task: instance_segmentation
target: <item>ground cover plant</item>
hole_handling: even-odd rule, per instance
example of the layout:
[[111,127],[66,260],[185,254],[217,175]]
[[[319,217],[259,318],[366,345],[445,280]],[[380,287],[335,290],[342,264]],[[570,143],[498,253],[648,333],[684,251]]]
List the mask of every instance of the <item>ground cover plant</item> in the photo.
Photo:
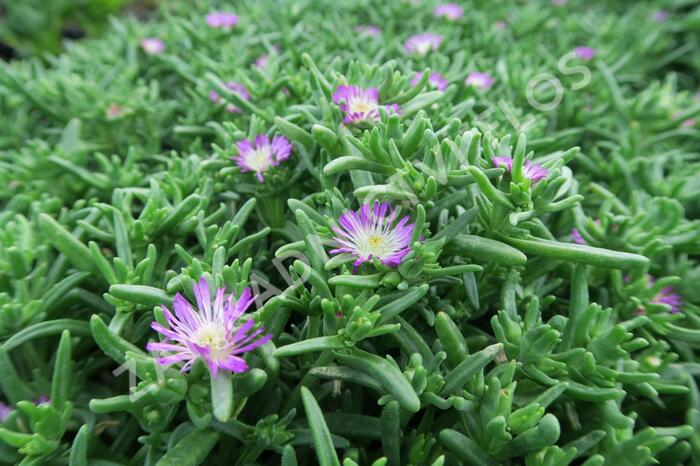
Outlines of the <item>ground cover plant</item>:
[[700,393],[698,389],[700,333],[700,208],[699,51],[700,7],[687,0],[638,2],[563,0],[440,2],[260,0],[254,2],[172,1],[147,14],[114,16],[100,37],[65,43],[42,54],[39,38],[31,32],[23,56],[0,66],[0,463],[28,465],[177,465],[218,464],[626,466],[700,464]]

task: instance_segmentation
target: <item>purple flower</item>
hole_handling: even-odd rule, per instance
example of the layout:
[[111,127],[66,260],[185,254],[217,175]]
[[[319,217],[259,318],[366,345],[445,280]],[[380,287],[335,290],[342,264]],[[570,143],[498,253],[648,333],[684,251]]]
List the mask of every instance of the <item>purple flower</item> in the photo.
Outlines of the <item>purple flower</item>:
[[669,12],[665,10],[657,10],[652,14],[651,19],[656,22],[665,22],[669,17]]
[[434,10],[434,15],[438,17],[445,17],[450,20],[456,20],[462,18],[464,13],[464,9],[460,6],[456,4],[452,3],[438,5]]
[[571,231],[572,240],[577,244],[583,245],[587,244],[587,243],[580,233],[580,232],[577,228],[573,228]]
[[225,288],[219,288],[212,303],[209,286],[205,278],[200,278],[199,283],[193,287],[197,303],[196,310],[180,293],[176,294],[173,304],[174,316],[166,306],[161,307],[168,324],[168,328],[154,321],[150,327],[166,337],[160,342],[150,342],[147,346],[148,351],[168,353],[156,360],[163,365],[185,362],[181,370],[186,371],[190,369],[196,360],[201,359],[206,363],[212,376],[216,375],[219,370],[226,370],[239,373],[248,370],[248,365],[240,355],[264,344],[271,339],[272,335],[260,336],[265,330],[261,327],[254,331],[255,319],[249,319],[237,327],[238,320],[254,300],[250,289],[246,288],[237,299],[233,294],[226,295]]
[[165,50],[165,46],[164,42],[160,39],[156,38],[145,38],[140,41],[141,46],[145,53],[150,54],[160,54]]
[[[428,83],[438,90],[443,91],[448,85],[448,81],[440,74],[436,72],[431,72],[428,81]],[[419,83],[423,76],[423,72],[417,72],[411,82],[411,84],[414,86]]]
[[466,77],[465,84],[468,86],[473,86],[480,89],[485,90],[490,88],[494,84],[495,80],[490,74],[481,72],[472,72]]
[[[549,171],[545,168],[526,159],[523,163],[523,172],[524,176],[531,180],[532,184],[547,177]],[[492,157],[493,164],[497,167],[505,165],[508,171],[512,171],[513,158],[505,156]]]
[[48,396],[44,394],[42,394],[35,400],[35,404],[38,405],[40,405],[50,403],[50,400]]
[[[254,63],[257,68],[262,69],[266,68],[268,66],[269,62],[270,54],[268,53],[264,53],[261,55],[256,59]],[[276,45],[271,47],[272,51],[276,54],[279,54],[279,49]]]
[[[681,310],[682,301],[680,295],[674,291],[673,287],[669,286],[661,289],[654,297],[650,302],[654,304],[664,304],[670,306],[670,313],[679,313]],[[651,282],[653,283],[653,279]]]
[[236,25],[238,21],[238,16],[232,13],[226,12],[212,12],[206,16],[206,21],[209,26],[213,28],[230,29]]
[[357,25],[354,27],[354,31],[359,34],[363,34],[371,36],[377,36],[381,35],[381,30],[379,27],[372,25]]
[[[366,89],[357,86],[347,85],[340,85],[336,90],[332,97],[334,102],[339,105],[341,111],[345,114],[343,122],[347,124],[351,124],[366,121],[377,121],[380,117],[379,93],[377,89],[372,87]],[[383,107],[388,111],[399,112],[401,108],[396,104],[390,104]]]
[[288,139],[283,136],[276,136],[271,140],[266,134],[262,134],[255,137],[253,142],[246,139],[239,141],[237,144],[238,155],[230,158],[241,168],[241,172],[253,171],[259,182],[264,182],[264,173],[271,167],[279,165],[279,163],[288,159],[291,155],[292,147]]
[[[235,92],[240,95],[242,99],[247,101],[250,99],[250,95],[246,88],[242,84],[232,81],[228,81],[225,85],[227,89],[231,90]],[[215,91],[210,91],[209,95],[209,99],[214,103],[218,103],[220,100],[220,95]],[[241,109],[231,103],[226,106],[226,110],[231,113],[240,113]]]
[[[584,238],[582,236],[580,232],[577,228],[572,228],[571,233],[572,239],[574,243],[583,245],[588,244]],[[600,225],[601,223],[600,219],[596,219],[595,222],[596,224]]]
[[576,56],[581,59],[587,61],[592,60],[596,55],[596,49],[586,46],[582,46],[576,47],[573,51]]
[[4,422],[9,416],[12,412],[13,411],[12,407],[2,402],[0,402],[0,422]]
[[399,265],[404,257],[410,250],[410,240],[415,224],[407,224],[410,219],[408,215],[395,222],[398,212],[387,203],[380,203],[376,200],[374,205],[364,204],[356,211],[350,211],[341,215],[338,221],[339,226],[334,226],[333,231],[338,235],[333,238],[338,247],[330,251],[332,254],[349,253],[357,258],[353,265],[356,267],[375,258],[384,264],[391,267]]
[[425,56],[431,51],[437,51],[443,40],[443,36],[432,33],[422,33],[424,34],[415,35],[408,38],[404,46],[407,53],[414,53],[421,56]]

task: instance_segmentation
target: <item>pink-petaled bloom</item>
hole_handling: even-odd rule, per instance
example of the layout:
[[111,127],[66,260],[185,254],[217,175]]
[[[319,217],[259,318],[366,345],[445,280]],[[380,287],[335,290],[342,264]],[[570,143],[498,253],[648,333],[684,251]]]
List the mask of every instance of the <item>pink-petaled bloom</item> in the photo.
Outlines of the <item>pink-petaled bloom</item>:
[[212,12],[206,16],[206,21],[209,26],[213,28],[230,29],[235,26],[238,22],[238,16],[232,13],[226,12]]
[[241,168],[241,172],[253,172],[260,183],[264,181],[264,174],[270,167],[277,166],[281,162],[289,159],[292,150],[292,146],[289,140],[283,136],[276,136],[271,140],[266,134],[262,134],[255,137],[253,141],[245,139],[238,142],[237,145],[238,155],[230,158]]
[[462,18],[464,14],[464,9],[460,6],[454,3],[449,3],[438,5],[434,10],[434,15],[438,17],[445,17],[448,19],[453,21]]
[[[254,63],[256,67],[260,69],[264,69],[268,66],[269,62],[270,54],[268,53],[264,53],[258,57],[255,61]],[[280,51],[278,46],[272,46],[271,49],[275,54],[279,54]]]
[[2,402],[0,402],[0,422],[4,422],[9,416],[12,412],[13,411],[12,407],[9,406]]
[[410,216],[405,216],[396,222],[398,211],[391,207],[390,203],[380,203],[376,201],[373,205],[365,204],[356,211],[350,211],[341,215],[338,221],[339,226],[334,226],[333,230],[336,235],[333,239],[338,247],[330,251],[332,254],[349,253],[357,257],[353,266],[358,267],[362,264],[375,258],[385,265],[392,267],[398,266],[404,257],[410,250],[410,240],[415,224],[409,224]]
[[[372,87],[368,88],[362,88],[357,86],[347,85],[340,85],[336,90],[332,97],[334,102],[339,105],[340,110],[344,113],[344,117],[343,122],[347,124],[359,123],[365,121],[377,121],[380,117],[379,93],[377,89]],[[400,107],[396,104],[390,104],[382,107],[389,112],[400,113]]]
[[[526,159],[523,163],[523,172],[524,176],[531,180],[532,184],[547,177],[550,172],[545,168]],[[513,159],[506,156],[499,156],[491,158],[493,163],[497,167],[505,165],[508,171],[512,171]]]
[[[448,85],[448,81],[440,74],[436,72],[431,72],[427,82],[433,87],[441,91],[445,90]],[[414,86],[419,83],[423,76],[423,72],[417,72],[411,82],[411,84]]]
[[490,74],[481,72],[471,72],[467,77],[465,81],[465,85],[475,87],[479,89],[486,90],[490,88],[495,82],[495,80]]
[[690,128],[696,125],[697,121],[696,120],[691,118],[692,119],[687,119],[682,122],[680,126],[682,127],[680,128]]
[[141,46],[145,53],[154,55],[164,52],[165,48],[165,44],[161,39],[155,38],[145,38],[140,41]]
[[120,116],[124,112],[124,108],[122,106],[113,103],[108,106],[105,113],[108,118],[115,118]]
[[381,35],[381,30],[379,27],[372,25],[357,25],[354,27],[354,31],[359,34],[362,34],[370,36],[377,36]]
[[165,337],[161,342],[150,342],[147,346],[147,350],[165,354],[158,356],[157,361],[162,365],[169,365],[184,362],[181,371],[188,371],[199,358],[205,362],[212,376],[221,370],[239,373],[248,370],[248,365],[241,355],[263,345],[271,339],[272,335],[261,336],[264,331],[263,327],[253,330],[256,321],[251,318],[238,326],[239,319],[254,300],[250,289],[246,288],[237,299],[233,294],[226,294],[225,288],[218,288],[213,303],[208,283],[203,277],[193,288],[197,303],[196,310],[180,293],[176,294],[173,302],[174,316],[165,305],[161,308],[167,321],[168,327],[154,321],[151,327]]
[[586,46],[582,46],[576,47],[573,51],[576,56],[581,59],[587,61],[592,60],[597,55],[596,49]]
[[652,14],[651,19],[656,22],[665,22],[669,17],[669,12],[665,10],[657,10]]
[[421,56],[425,56],[431,51],[437,51],[443,40],[443,36],[432,33],[422,33],[424,34],[415,35],[408,38],[404,46],[407,53],[414,53]]

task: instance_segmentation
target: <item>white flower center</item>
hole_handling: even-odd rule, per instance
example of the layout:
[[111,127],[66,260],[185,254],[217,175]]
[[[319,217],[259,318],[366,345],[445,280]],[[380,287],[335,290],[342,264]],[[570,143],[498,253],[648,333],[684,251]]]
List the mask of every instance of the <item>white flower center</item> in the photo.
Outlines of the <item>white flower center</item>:
[[198,330],[193,339],[196,344],[200,346],[209,348],[211,359],[216,360],[225,359],[227,355],[227,351],[224,351],[227,345],[225,330],[222,326],[214,324],[209,324],[203,326]]
[[246,160],[247,164],[253,171],[258,172],[262,172],[266,171],[270,164],[269,150],[266,146],[262,148],[257,148],[253,150],[247,155]]
[[416,45],[416,51],[421,55],[425,55],[430,51],[432,43],[428,41],[419,41]]
[[352,100],[349,105],[351,113],[358,113],[367,114],[374,111],[374,110],[378,110],[378,104],[374,102],[365,100]]
[[374,232],[367,232],[358,238],[357,247],[359,253],[364,257],[369,257],[369,256],[381,259],[395,252],[396,248],[395,242],[385,234]]

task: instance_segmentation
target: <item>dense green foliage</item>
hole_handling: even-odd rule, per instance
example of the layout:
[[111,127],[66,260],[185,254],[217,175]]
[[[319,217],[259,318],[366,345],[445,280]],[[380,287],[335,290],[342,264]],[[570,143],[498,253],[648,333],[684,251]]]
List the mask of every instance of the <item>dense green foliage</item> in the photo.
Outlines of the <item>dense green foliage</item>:
[[[100,38],[66,44],[64,52],[2,63],[0,78],[0,401],[13,408],[0,425],[0,463],[94,465],[295,464],[617,466],[700,464],[700,393],[698,389],[700,334],[700,139],[698,98],[700,10],[691,1],[647,2],[466,1],[464,17],[454,21],[433,15],[434,2],[420,1],[261,0],[225,6],[216,1],[169,1],[147,22],[115,18]],[[250,283],[261,298],[249,313],[273,335],[272,341],[246,355],[249,371],[211,382],[206,366],[197,363],[188,373],[160,366],[145,347],[159,336],[150,326],[178,291],[194,302],[192,286],[200,278],[237,292]],[[342,213],[378,199],[401,207],[415,225],[411,251],[395,269],[374,261],[354,270],[351,259],[331,254],[332,227]],[[237,140],[263,133],[284,135],[294,144],[291,158],[267,172],[263,183],[233,163]],[[400,114],[382,110],[380,121],[347,125],[331,94],[342,84],[378,88],[381,104],[400,104]],[[404,51],[405,39],[425,31],[445,36],[440,48],[422,57]],[[231,30],[209,28],[204,17],[213,10],[233,10],[240,20]],[[428,69],[442,73],[450,84],[443,92],[432,88],[425,77],[413,86],[414,73]],[[532,159],[550,171],[537,183],[523,175],[523,159]],[[495,84],[486,90],[464,84],[475,70],[491,74]],[[149,37],[164,41],[164,53],[146,54],[139,43]],[[683,299],[678,313],[658,297],[670,287]],[[490,162],[495,155],[514,158],[512,174]],[[594,47],[597,57],[585,61],[571,52],[578,46]],[[251,92],[249,101],[223,84],[233,79]],[[355,31],[357,25],[379,25],[379,36]],[[267,66],[254,64],[265,53]]]

